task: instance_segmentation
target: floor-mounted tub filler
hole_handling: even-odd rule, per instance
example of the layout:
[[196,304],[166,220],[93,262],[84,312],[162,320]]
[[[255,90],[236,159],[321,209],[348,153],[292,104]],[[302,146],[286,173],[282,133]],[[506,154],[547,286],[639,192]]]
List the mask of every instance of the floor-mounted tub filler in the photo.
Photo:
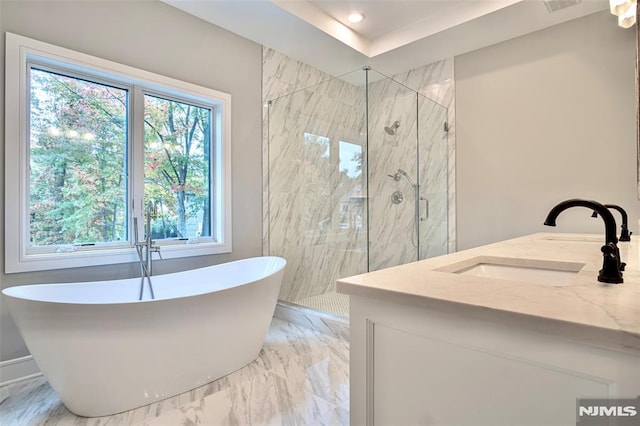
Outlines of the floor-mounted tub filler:
[[188,271],[153,276],[155,299],[139,301],[140,279],[61,284],[43,284],[11,287],[2,291],[7,298],[11,313],[36,363],[68,409],[77,415],[91,417],[115,414],[171,397],[215,380],[243,367],[257,358],[263,345],[276,305],[286,263],[284,259],[276,257],[257,257]]

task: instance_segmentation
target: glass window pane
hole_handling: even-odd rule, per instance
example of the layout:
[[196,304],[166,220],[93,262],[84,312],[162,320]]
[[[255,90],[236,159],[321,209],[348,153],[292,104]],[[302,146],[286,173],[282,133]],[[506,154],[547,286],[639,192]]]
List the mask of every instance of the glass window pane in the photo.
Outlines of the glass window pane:
[[127,143],[127,110],[128,94],[127,90],[31,67],[30,72],[29,134],[30,140],[29,206],[30,239],[33,246],[127,241],[126,149]]
[[363,151],[361,145],[343,141],[339,141],[339,156],[340,182],[339,190],[340,200],[340,229],[357,229],[362,228],[363,221],[364,205],[362,195],[362,171]]
[[211,236],[211,213],[210,174],[211,131],[212,109],[150,95],[145,95],[145,201],[155,203],[157,213],[153,219],[151,235],[153,239],[190,238],[207,237]]

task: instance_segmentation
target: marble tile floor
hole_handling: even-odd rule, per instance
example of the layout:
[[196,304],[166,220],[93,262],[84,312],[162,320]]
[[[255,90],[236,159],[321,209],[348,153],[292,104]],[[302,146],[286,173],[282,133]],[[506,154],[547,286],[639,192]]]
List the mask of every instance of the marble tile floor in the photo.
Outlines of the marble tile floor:
[[112,416],[93,418],[77,417],[67,410],[43,377],[17,383],[9,386],[9,397],[0,404],[0,426],[61,425],[130,425],[153,426],[203,425],[212,426],[235,425],[349,425],[349,345],[347,341],[274,318],[260,356],[253,363],[219,380],[180,395],[150,405]]

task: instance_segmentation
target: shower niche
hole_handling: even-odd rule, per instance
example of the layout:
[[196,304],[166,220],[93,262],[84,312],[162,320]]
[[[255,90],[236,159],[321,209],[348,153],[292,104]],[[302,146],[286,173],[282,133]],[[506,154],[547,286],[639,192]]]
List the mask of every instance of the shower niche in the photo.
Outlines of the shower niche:
[[336,294],[335,281],[339,278],[376,270],[448,253],[448,178],[447,109],[440,104],[372,69],[365,68],[267,101],[267,141],[265,149],[265,254],[285,257],[288,262],[280,296],[280,300],[348,317],[348,296]]

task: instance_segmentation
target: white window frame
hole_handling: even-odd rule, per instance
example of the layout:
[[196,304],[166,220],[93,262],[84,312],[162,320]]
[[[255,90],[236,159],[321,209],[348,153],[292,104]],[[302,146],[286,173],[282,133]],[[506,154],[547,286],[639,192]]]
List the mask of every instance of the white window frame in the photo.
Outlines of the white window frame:
[[[213,106],[214,140],[218,142],[211,146],[212,234],[218,237],[216,242],[211,238],[201,238],[197,240],[160,240],[162,257],[166,259],[227,253],[232,251],[231,172],[231,95],[226,93],[160,75],[7,32],[5,57],[5,273],[12,273],[137,262],[138,258],[132,241],[117,244],[111,243],[92,246],[74,246],[74,250],[30,250],[29,237],[28,197],[29,155],[29,127],[28,68],[30,62],[90,75],[128,86],[139,93],[160,94],[180,100]],[[129,229],[133,231],[133,217],[138,216],[138,235],[144,235],[144,205],[143,146],[144,130],[143,123],[135,123],[130,129],[132,141],[127,148],[129,175],[128,209]],[[132,97],[141,100],[130,105],[133,110],[143,108],[142,97]]]

